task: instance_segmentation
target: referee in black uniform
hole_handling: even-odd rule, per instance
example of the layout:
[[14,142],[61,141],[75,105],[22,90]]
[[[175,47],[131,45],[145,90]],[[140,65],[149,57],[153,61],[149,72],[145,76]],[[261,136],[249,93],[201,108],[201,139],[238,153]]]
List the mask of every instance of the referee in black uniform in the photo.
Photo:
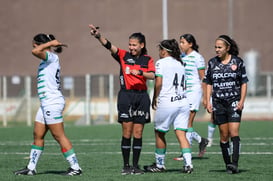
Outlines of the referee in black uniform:
[[[142,147],[142,135],[144,127],[144,124],[150,122],[150,99],[147,92],[146,79],[154,79],[155,75],[154,74],[155,70],[154,61],[151,57],[147,55],[145,36],[141,33],[133,33],[129,38],[129,51],[120,49],[113,45],[106,38],[102,37],[97,27],[91,24],[89,26],[91,35],[95,37],[105,48],[109,50],[114,58],[120,65],[120,84],[121,88],[118,94],[118,121],[122,126],[122,134],[121,149],[123,158],[124,166],[121,172],[122,175],[135,174],[143,174],[144,172],[139,168],[138,163]],[[132,146],[133,154],[133,162],[131,167],[129,163],[131,145],[131,138],[133,135],[133,142]]]

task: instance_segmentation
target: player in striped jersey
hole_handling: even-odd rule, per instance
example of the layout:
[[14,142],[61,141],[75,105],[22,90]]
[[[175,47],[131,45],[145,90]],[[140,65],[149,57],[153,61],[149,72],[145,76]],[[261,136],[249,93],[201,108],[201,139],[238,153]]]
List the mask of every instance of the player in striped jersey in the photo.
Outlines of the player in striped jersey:
[[68,170],[62,174],[71,176],[82,175],[82,171],[78,163],[78,161],[70,140],[66,136],[64,131],[63,118],[62,113],[65,105],[65,101],[63,96],[61,92],[60,81],[60,67],[59,58],[57,54],[52,51],[53,47],[55,52],[60,53],[62,52],[62,46],[66,46],[61,43],[52,35],[43,34],[39,34],[34,37],[33,42],[33,47],[32,54],[41,60],[38,70],[37,81],[37,89],[40,101],[40,107],[37,113],[34,128],[34,141],[31,147],[30,155],[30,159],[27,167],[17,171],[15,171],[15,175],[36,175],[36,167],[39,159],[44,149],[44,138],[49,129],[55,140],[60,144],[61,150],[63,154],[70,166]]
[[[198,48],[199,48],[193,35],[189,34],[185,34],[180,36],[180,47],[182,51],[182,60],[185,65],[186,79],[186,84],[187,98],[189,102],[190,106],[190,114],[188,128],[186,135],[189,142],[192,146],[192,140],[196,140],[199,144],[199,157],[202,157],[205,151],[206,145],[208,144],[208,140],[202,137],[194,130],[193,126],[193,122],[197,112],[198,112],[199,108],[202,98],[205,92],[205,84],[201,82],[205,73],[205,62],[203,56],[198,52]],[[181,160],[181,156],[173,159],[176,160]],[[205,100],[207,99],[202,99]]]

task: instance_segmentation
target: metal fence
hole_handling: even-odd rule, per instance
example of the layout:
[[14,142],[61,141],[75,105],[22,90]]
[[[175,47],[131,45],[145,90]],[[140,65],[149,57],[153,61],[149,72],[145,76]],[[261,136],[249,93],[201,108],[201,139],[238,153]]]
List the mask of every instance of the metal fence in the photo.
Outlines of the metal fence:
[[[66,76],[62,78],[62,92],[66,99],[66,107],[64,111],[64,119],[68,121],[75,121],[75,124],[90,125],[104,123],[115,123],[117,119],[117,113],[116,104],[117,94],[120,87],[119,82],[119,75],[91,75],[89,74],[84,76]],[[39,106],[39,101],[36,88],[36,77],[32,76],[0,76],[0,121],[5,128],[10,123],[25,122],[29,127],[32,123]],[[255,101],[262,99],[266,99],[271,104],[273,89],[272,87],[273,83],[273,72],[268,73],[263,73],[258,76],[256,85],[249,85],[254,86],[248,94],[248,98],[255,98]],[[153,85],[153,81],[149,81],[148,84],[149,90],[152,95]]]

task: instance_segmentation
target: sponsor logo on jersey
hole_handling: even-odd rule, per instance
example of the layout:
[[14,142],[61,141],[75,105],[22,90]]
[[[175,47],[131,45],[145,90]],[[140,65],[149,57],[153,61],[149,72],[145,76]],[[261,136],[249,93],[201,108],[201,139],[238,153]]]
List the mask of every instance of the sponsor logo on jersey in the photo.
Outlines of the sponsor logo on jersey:
[[236,77],[236,73],[214,73],[213,76],[214,79],[220,79],[225,78]]
[[128,59],[125,60],[125,61],[130,64],[135,64],[135,60],[130,58]]
[[182,99],[187,97],[184,96],[172,96],[171,98],[171,102],[178,101],[178,100],[182,100]]
[[214,85],[214,87],[223,88],[221,89],[226,88],[231,88],[231,87],[236,85],[234,81],[230,81],[232,82],[224,82],[214,83],[213,87]]

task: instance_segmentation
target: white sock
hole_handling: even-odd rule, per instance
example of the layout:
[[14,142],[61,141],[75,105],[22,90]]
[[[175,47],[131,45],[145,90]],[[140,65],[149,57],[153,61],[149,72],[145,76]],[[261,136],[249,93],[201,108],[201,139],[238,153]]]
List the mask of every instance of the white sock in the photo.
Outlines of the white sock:
[[71,168],[75,170],[79,170],[80,168],[80,166],[79,166],[77,158],[75,153],[71,155],[66,158],[66,159],[69,163]]
[[199,143],[200,143],[202,138],[201,137],[198,133],[194,131],[193,133],[192,131],[192,138]]
[[210,124],[208,126],[208,137],[209,139],[213,139],[214,132],[215,130],[215,126],[214,126]]
[[74,154],[74,149],[72,149],[66,152],[63,152],[63,154],[66,159],[70,165],[70,166],[72,169],[77,170],[81,169],[78,163],[78,162],[75,152]]
[[155,153],[156,165],[158,168],[162,168],[165,167],[165,154],[163,155]]
[[30,154],[30,158],[27,168],[31,170],[35,170],[39,159],[43,151],[43,148],[45,147],[41,147],[34,145],[32,145],[31,148]]
[[193,140],[192,136],[192,132],[186,132],[186,137],[190,145],[192,145],[192,138]]
[[192,167],[192,157],[191,153],[183,153],[184,163],[185,166],[191,165]]

